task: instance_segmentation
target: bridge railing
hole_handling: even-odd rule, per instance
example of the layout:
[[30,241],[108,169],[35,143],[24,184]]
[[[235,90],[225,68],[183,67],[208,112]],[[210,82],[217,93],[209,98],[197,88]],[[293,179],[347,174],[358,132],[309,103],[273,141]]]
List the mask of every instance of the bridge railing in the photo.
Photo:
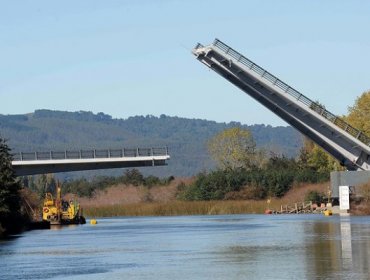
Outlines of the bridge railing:
[[16,161],[49,160],[56,160],[79,159],[88,159],[111,158],[136,157],[143,157],[164,156],[168,155],[168,147],[160,147],[158,148],[134,148],[112,149],[105,149],[83,150],[71,150],[59,151],[37,152],[19,152],[13,154],[13,160]]
[[[216,38],[212,45],[214,46],[226,54],[232,57],[242,64],[246,66],[253,71],[259,75],[263,78],[269,81],[278,87],[301,103],[302,103],[312,110],[316,112],[343,130],[370,147],[370,137],[365,134],[361,131],[355,128],[337,116],[327,110],[322,106],[316,102],[313,101],[285,83],[264,69],[247,58],[221,41]],[[204,47],[200,44],[197,44],[195,48],[196,49]]]

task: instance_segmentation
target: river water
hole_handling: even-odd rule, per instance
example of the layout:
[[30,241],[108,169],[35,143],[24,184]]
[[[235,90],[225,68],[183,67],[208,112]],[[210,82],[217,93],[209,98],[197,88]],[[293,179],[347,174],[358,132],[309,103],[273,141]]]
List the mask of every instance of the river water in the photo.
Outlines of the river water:
[[97,225],[71,226],[49,230],[38,230],[27,232],[15,238],[0,242],[0,279],[177,279],[353,279],[370,279],[370,217],[328,217],[312,215],[238,215],[216,216],[152,217],[99,219]]

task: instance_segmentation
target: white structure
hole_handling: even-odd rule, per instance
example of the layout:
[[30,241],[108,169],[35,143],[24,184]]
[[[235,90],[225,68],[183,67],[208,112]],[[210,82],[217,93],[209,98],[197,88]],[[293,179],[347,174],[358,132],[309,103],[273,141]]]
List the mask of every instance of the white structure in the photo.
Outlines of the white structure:
[[206,46],[199,44],[193,49],[193,53],[197,58],[201,62],[235,85],[279,116],[303,134],[310,138],[338,160],[349,170],[370,170],[370,138],[362,132],[354,128],[340,118],[331,113],[319,104],[314,102],[305,96],[225,44],[219,40],[216,39],[213,44]]
[[22,176],[49,173],[53,173],[73,171],[93,170],[98,169],[122,168],[133,167],[156,166],[166,165],[166,161],[170,159],[167,148],[138,148],[136,149],[97,150],[64,151],[60,152],[46,152],[18,153],[13,155],[14,159],[12,164],[17,176]]
[[350,208],[350,190],[349,186],[339,186],[339,196],[340,210],[349,210]]

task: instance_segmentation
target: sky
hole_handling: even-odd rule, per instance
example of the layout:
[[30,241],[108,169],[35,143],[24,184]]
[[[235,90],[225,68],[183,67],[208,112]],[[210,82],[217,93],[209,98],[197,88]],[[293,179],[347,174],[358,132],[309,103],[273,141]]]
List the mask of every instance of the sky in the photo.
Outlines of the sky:
[[286,125],[285,122],[217,74],[198,62],[191,53],[191,49],[199,42],[206,45],[218,38],[313,100],[322,102],[330,112],[340,115],[346,114],[348,109],[363,92],[370,89],[370,1],[323,0],[230,0],[226,1],[210,0],[139,0],[135,1],[129,0],[67,0],[61,1],[39,0],[10,1],[0,0],[0,114],[19,114],[30,113],[37,109],[103,112],[117,118],[125,118],[137,115],[166,115],[226,122],[235,121],[247,124]]

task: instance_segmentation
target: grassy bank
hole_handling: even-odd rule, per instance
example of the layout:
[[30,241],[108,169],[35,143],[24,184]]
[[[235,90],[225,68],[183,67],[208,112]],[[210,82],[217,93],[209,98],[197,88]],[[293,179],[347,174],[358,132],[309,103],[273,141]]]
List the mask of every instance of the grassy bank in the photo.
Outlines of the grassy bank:
[[[136,216],[164,216],[189,215],[237,214],[258,213],[263,213],[268,207],[266,200],[232,200],[198,201],[188,201],[176,200],[175,196],[176,192],[176,186],[172,185],[167,187],[153,188],[147,190],[143,188],[118,186],[112,187],[103,192],[99,192],[94,198],[81,198],[80,201],[83,208],[85,216],[90,217]],[[294,187],[282,198],[272,198],[269,207],[271,209],[279,210],[281,205],[290,204],[303,201],[307,193],[312,190],[321,191],[327,189],[327,182],[320,184],[314,184],[298,185]],[[148,201],[147,197],[150,197],[150,201]]]
[[[91,207],[85,207],[84,212],[85,216],[90,217],[103,217],[126,216],[165,216],[188,215],[210,215],[233,214],[263,213],[267,207],[266,201],[174,201],[163,203],[158,202],[148,203],[137,203],[122,205],[99,206]],[[275,208],[280,207],[280,202],[276,201],[277,202],[272,201],[270,205]]]

